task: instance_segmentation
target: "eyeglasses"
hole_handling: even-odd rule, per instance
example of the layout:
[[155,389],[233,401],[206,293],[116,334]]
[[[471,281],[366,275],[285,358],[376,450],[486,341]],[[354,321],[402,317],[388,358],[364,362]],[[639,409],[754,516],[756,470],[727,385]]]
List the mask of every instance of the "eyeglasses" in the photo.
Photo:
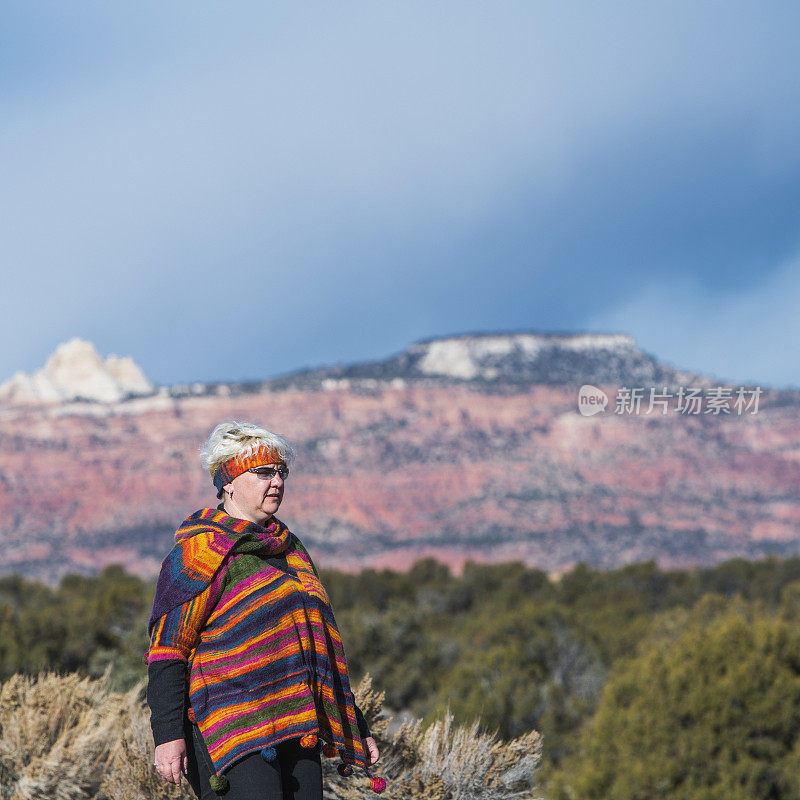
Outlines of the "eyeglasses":
[[288,467],[284,465],[279,467],[261,466],[249,469],[248,472],[252,473],[265,480],[272,480],[276,475],[280,475],[281,479],[285,481],[289,475],[289,471]]

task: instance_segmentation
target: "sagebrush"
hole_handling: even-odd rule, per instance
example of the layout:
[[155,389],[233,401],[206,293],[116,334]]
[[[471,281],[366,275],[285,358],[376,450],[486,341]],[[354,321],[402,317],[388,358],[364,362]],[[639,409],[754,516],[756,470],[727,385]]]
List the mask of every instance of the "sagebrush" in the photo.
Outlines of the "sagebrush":
[[[125,693],[110,691],[108,677],[94,680],[71,674],[42,673],[37,677],[15,675],[0,686],[0,799],[11,800],[188,800],[195,797],[185,779],[179,788],[162,780],[152,767],[153,746],[142,683]],[[421,720],[406,723],[389,735],[389,719],[382,714],[383,694],[375,692],[367,675],[356,691],[356,697],[382,753],[374,772],[385,777],[389,785],[382,796],[388,800],[503,800],[533,798],[534,775],[541,757],[540,735],[534,731],[507,743],[481,730],[479,720],[467,728],[454,726],[449,714],[424,729]],[[339,759],[323,759],[326,800],[351,800],[376,797],[360,777],[341,778],[335,769]]]

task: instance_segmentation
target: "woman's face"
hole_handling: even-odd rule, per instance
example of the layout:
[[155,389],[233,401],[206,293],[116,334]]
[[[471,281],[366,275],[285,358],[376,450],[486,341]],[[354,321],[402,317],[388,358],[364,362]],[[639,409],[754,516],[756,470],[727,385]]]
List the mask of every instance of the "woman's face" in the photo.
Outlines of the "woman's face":
[[[279,507],[283,496],[285,481],[277,471],[271,478],[266,478],[252,472],[247,471],[236,477],[225,488],[226,493],[231,489],[233,494],[226,497],[225,508],[227,512],[239,518],[244,519],[263,525],[272,517]],[[276,468],[284,466],[281,462],[263,466]]]

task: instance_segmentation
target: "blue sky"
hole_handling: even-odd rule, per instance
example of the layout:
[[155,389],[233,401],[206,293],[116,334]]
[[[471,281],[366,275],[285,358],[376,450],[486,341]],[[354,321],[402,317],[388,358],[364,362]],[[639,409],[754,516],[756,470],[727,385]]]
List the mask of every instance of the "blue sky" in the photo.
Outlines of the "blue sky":
[[800,6],[790,3],[683,2],[641,3],[426,2],[306,4],[97,2],[9,2],[0,23],[0,222],[4,281],[0,378],[39,367],[58,343],[77,335],[92,340],[101,352],[132,355],[155,382],[262,378],[307,366],[382,358],[421,338],[460,332],[497,330],[622,331],[664,361],[729,380],[800,386],[800,132],[800,53],[795,43]]

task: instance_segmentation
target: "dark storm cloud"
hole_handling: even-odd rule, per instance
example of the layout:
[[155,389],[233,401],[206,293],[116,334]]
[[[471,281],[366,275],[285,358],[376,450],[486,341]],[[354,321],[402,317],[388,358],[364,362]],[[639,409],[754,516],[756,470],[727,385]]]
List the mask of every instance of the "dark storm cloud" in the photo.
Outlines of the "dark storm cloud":
[[[425,336],[459,331],[513,328],[624,330],[673,363],[694,357],[700,304],[706,341],[722,342],[741,329],[744,314],[759,332],[732,353],[709,343],[702,370],[755,378],[759,362],[747,352],[788,335],[786,315],[763,313],[773,292],[797,298],[797,285],[786,277],[797,254],[800,162],[795,6],[706,3],[583,5],[510,3],[356,4],[266,10],[256,3],[226,5],[225,14],[188,5],[97,4],[11,5],[2,33],[0,168],[4,177],[0,205],[7,271],[3,336],[16,343],[0,356],[0,376],[37,367],[59,341],[81,334],[102,350],[132,354],[156,381],[261,377],[309,364],[378,357]],[[765,380],[790,383],[799,366],[787,351],[761,372]],[[286,333],[279,342],[264,335],[264,319],[279,318]],[[655,297],[676,307],[656,323],[653,319]]]

